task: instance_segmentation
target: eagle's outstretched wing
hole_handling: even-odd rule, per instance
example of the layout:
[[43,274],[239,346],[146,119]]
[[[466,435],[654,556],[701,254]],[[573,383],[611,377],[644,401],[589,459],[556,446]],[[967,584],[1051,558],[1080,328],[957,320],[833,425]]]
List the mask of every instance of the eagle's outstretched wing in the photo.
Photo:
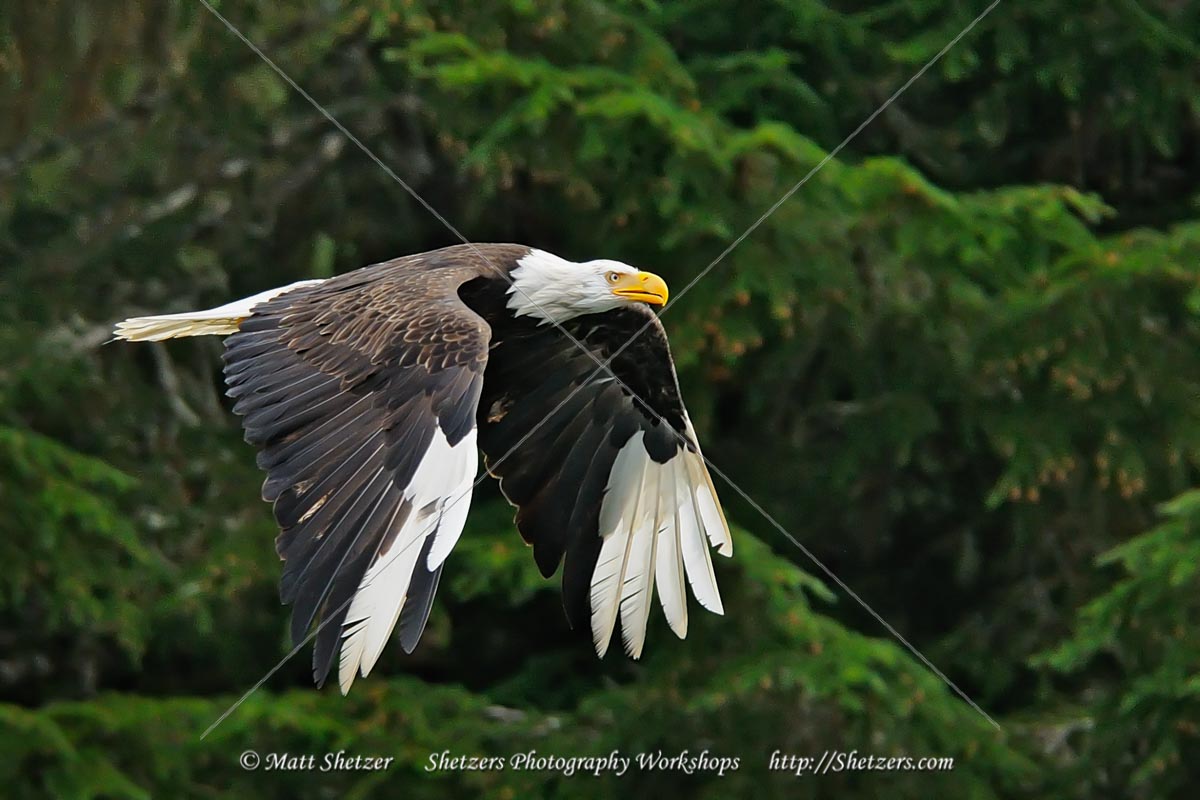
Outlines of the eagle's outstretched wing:
[[[563,325],[595,358],[552,327],[519,320],[495,331],[478,418],[480,446],[507,499],[518,507],[516,522],[544,575],[551,576],[565,556],[563,579],[565,608],[573,625],[580,626],[588,619],[598,654],[606,652],[619,617],[626,652],[635,658],[641,655],[653,592],[657,589],[668,623],[682,639],[688,629],[684,578],[704,608],[723,613],[709,552],[710,543],[725,555],[732,555],[732,541],[681,397],[664,329],[647,306],[632,307],[575,318]],[[610,364],[611,371],[597,371],[597,360],[605,361],[649,322],[649,327]]]
[[300,642],[316,620],[320,626],[313,653],[314,676],[319,685],[327,678],[340,640],[339,685],[346,692],[358,671],[367,675],[398,622],[402,647],[411,652],[425,626],[444,560],[462,532],[478,462],[474,422],[488,353],[489,325],[461,302],[455,291],[472,270],[439,265],[436,252],[419,261],[402,259],[289,291],[258,305],[226,341],[225,376],[248,441],[260,448],[257,464],[268,473],[262,491],[280,527],[276,550],[285,562],[280,588],[281,600],[293,604],[292,637]]

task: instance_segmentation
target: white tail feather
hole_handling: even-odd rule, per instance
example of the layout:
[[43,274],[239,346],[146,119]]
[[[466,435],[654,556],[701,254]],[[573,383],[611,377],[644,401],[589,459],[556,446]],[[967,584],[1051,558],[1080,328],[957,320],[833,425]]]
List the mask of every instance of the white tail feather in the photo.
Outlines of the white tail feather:
[[251,312],[254,307],[287,291],[323,282],[319,279],[296,282],[284,287],[273,289],[214,308],[190,312],[129,318],[117,324],[113,332],[117,339],[132,341],[159,341],[171,338],[201,335],[228,335],[237,331],[240,324]]

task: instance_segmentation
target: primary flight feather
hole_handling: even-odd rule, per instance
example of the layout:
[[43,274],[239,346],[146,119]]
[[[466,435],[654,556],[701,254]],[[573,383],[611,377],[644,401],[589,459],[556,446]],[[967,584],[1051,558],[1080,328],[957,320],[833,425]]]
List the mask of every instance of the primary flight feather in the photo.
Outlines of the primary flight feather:
[[[730,534],[680,394],[665,333],[651,307],[665,305],[668,289],[660,277],[614,261],[571,262],[537,249],[511,244],[458,245],[384,262],[326,280],[303,281],[209,310],[129,319],[116,326],[117,338],[138,341],[210,334],[227,335],[224,359],[227,390],[266,476],[262,491],[281,529],[275,546],[284,563],[279,594],[293,606],[292,636],[298,643],[315,624],[314,679],[323,685],[337,659],[339,686],[346,693],[358,673],[366,677],[395,629],[406,653],[414,649],[426,623],[444,563],[463,530],[481,450],[488,470],[517,511],[516,524],[546,578],[563,565],[564,606],[572,626],[589,625],[598,655],[604,656],[619,622],[626,653],[640,657],[655,589],[670,627],[681,638],[687,634],[686,583],[703,608],[723,613],[709,549],[732,555]],[[648,325],[603,371],[597,367]]]

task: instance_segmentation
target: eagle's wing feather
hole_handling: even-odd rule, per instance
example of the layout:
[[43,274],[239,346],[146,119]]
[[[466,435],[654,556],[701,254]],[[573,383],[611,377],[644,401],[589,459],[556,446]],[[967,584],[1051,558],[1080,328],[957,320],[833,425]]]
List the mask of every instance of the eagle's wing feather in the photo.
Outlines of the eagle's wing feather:
[[340,645],[339,683],[345,692],[358,671],[366,676],[398,622],[403,649],[413,650],[427,619],[444,559],[462,531],[477,465],[475,418],[488,352],[490,326],[458,298],[456,287],[479,272],[477,264],[438,263],[437,253],[376,266],[283,293],[255,306],[226,341],[225,375],[248,441],[260,448],[258,464],[268,473],[262,488],[280,527],[276,550],[285,561],[280,599],[293,604],[292,637],[298,641],[318,622],[312,667],[318,684],[325,681]]
[[642,653],[651,596],[656,586],[669,624],[680,637],[687,633],[684,578],[704,607],[721,614],[721,604],[708,551],[709,543],[730,556],[733,544],[680,394],[664,330],[647,307],[635,306],[569,320],[564,327],[599,360],[606,360],[649,322],[651,326],[613,361],[610,370],[597,373],[597,362],[557,329],[519,321],[495,332],[478,414],[479,444],[507,499],[518,508],[516,522],[544,576],[552,575],[563,562],[564,604],[573,626],[590,625],[597,653],[604,655],[619,619],[626,651],[635,658]]

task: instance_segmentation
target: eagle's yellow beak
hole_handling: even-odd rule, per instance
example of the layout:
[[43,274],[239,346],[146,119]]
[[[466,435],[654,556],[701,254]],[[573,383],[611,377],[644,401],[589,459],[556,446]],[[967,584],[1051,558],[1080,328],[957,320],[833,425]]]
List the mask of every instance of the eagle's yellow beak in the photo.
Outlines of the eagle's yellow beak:
[[639,271],[633,274],[620,274],[612,286],[613,294],[629,300],[644,302],[656,306],[664,306],[667,302],[669,294],[666,282],[659,276],[652,273]]

